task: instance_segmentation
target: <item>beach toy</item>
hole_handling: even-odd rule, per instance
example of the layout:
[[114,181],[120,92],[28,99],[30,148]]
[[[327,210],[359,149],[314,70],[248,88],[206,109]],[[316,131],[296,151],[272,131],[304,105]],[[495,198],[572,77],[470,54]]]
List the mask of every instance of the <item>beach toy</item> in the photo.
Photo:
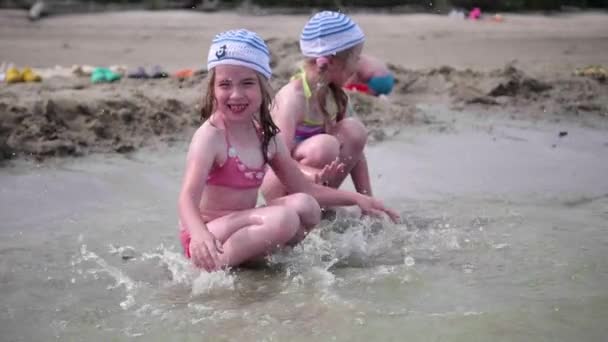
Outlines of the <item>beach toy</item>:
[[477,20],[481,18],[481,12],[480,8],[476,7],[469,12],[469,14],[468,18],[471,20]]
[[129,72],[127,76],[129,77],[127,78],[142,79],[146,79],[150,77],[146,72],[143,66],[138,66],[137,68]]
[[464,12],[459,10],[453,9],[449,12],[448,17],[452,19],[464,20],[466,17]]
[[361,93],[370,94],[370,90],[368,85],[367,84],[359,83],[352,83],[344,86],[345,89],[352,91],[360,92]]
[[102,69],[103,68],[95,68],[91,74],[91,82],[94,83],[101,83],[105,82],[105,74]]
[[166,78],[169,76],[168,73],[163,70],[159,65],[156,65],[152,67],[151,72],[151,77],[154,78]]
[[192,69],[182,69],[175,72],[174,76],[180,79],[183,79],[191,77],[194,75],[194,70]]
[[106,76],[106,80],[110,81],[108,82],[113,82],[121,79],[122,77],[122,75],[109,69],[105,69],[104,71]]
[[94,83],[108,83],[116,81],[121,79],[121,75],[112,71],[111,70],[107,68],[100,67],[94,69],[91,75],[91,82]]
[[28,82],[41,82],[42,80],[41,76],[35,73],[31,68],[27,67],[23,69],[22,73],[23,81]]
[[23,82],[23,77],[22,73],[16,68],[12,67],[6,71],[5,80],[6,83],[16,83]]
[[493,21],[496,22],[500,23],[504,21],[504,17],[503,16],[499,14],[495,14],[492,18]]

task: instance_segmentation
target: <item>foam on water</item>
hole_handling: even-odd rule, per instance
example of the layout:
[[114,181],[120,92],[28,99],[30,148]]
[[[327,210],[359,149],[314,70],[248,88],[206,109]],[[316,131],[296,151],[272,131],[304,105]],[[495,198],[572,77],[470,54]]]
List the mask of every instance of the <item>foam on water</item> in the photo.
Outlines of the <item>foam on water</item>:
[[[287,295],[305,292],[314,289],[324,303],[340,302],[344,305],[349,305],[335,293],[334,288],[344,286],[345,280],[335,274],[332,269],[347,267],[373,267],[375,276],[371,279],[386,277],[396,272],[396,265],[400,264],[411,268],[415,266],[414,257],[407,253],[415,254],[417,250],[442,248],[435,243],[451,245],[441,233],[437,237],[435,230],[421,231],[416,228],[368,219],[360,220],[337,219],[312,232],[301,244],[292,249],[287,249],[268,257],[269,268],[280,271],[273,279],[279,281],[280,293]],[[177,290],[177,298],[174,294],[174,303],[188,302],[187,308],[193,316],[193,324],[206,320],[223,320],[232,318],[231,311],[212,306],[218,301],[198,303],[195,298],[217,298],[236,295],[244,280],[238,271],[227,270],[210,273],[202,272],[194,267],[180,252],[161,244],[152,251],[139,251],[128,245],[111,244],[106,250],[113,259],[120,258],[121,264],[115,265],[90,249],[80,236],[80,250],[72,258],[72,268],[76,276],[74,282],[91,277],[99,281],[108,281],[107,291],[123,290],[122,299],[116,304],[124,310],[129,310],[138,320],[162,317],[167,320],[174,309],[169,303],[154,303],[158,296],[167,291]],[[129,274],[150,266],[152,261],[157,269],[149,272],[155,274],[166,274],[166,281],[155,282],[134,280]],[[189,289],[189,299],[180,295],[180,288]],[[456,239],[455,235],[448,235],[452,239]],[[131,332],[129,336],[139,336]]]

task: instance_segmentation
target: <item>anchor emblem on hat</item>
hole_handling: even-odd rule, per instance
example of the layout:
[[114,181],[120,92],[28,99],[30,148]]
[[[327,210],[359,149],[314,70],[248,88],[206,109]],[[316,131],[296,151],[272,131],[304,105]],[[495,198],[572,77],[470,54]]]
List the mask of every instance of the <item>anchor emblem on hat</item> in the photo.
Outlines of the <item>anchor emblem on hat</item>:
[[226,54],[226,50],[227,46],[225,45],[221,45],[218,50],[215,52],[215,56],[219,59],[223,58]]

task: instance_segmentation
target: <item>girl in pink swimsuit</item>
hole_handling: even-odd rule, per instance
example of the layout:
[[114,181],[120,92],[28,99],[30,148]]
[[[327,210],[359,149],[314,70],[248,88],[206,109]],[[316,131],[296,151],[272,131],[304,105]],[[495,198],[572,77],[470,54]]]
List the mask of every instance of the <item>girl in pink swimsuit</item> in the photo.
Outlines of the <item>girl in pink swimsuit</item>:
[[[308,180],[299,169],[282,140],[275,137],[279,130],[272,120],[269,111],[271,100],[269,89],[270,68],[269,63],[269,52],[263,40],[254,33],[246,30],[233,30],[216,35],[208,54],[208,83],[201,114],[204,122],[194,134],[189,147],[186,166],[179,198],[180,238],[186,255],[197,266],[209,271],[236,265],[266,255],[276,249],[299,242],[320,221],[320,206],[358,205],[364,212],[379,214],[386,213],[392,220],[398,220],[398,215],[371,197],[352,192],[341,191],[317,185]],[[265,207],[256,208],[259,188],[269,166],[286,187],[289,195],[270,200]]]
[[[350,174],[357,192],[372,196],[372,190],[367,161],[364,152],[367,141],[367,131],[361,121],[354,117],[348,97],[343,88],[347,81],[357,71],[357,64],[363,48],[365,37],[359,26],[343,13],[324,11],[314,15],[305,25],[300,37],[300,48],[305,59],[300,70],[287,85],[280,89],[275,98],[272,116],[281,131],[280,135],[288,147],[294,160],[298,162],[299,167],[312,180],[318,179],[324,184],[337,189]],[[269,172],[262,187],[265,198],[272,199],[285,195],[287,191],[285,187],[273,173]]]

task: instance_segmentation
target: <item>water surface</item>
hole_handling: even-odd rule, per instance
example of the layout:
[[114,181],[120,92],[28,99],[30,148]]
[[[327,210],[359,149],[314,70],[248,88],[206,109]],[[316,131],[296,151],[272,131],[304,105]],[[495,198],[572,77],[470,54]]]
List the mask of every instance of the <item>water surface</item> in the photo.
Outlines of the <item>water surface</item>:
[[[604,341],[608,332],[605,319],[608,315],[608,141],[607,132],[572,124],[482,121],[473,125],[465,123],[440,132],[431,127],[409,129],[393,139],[367,148],[376,194],[403,214],[402,225],[353,218],[352,211],[340,211],[337,221],[327,221],[294,250],[272,256],[270,268],[201,274],[183,258],[177,237],[176,204],[186,145],[144,150],[128,157],[99,155],[44,164],[20,162],[0,170],[0,327],[3,341],[113,341],[134,340],[159,341],[220,340],[299,341],[322,340],[353,341],[381,340],[462,341]],[[568,135],[559,139],[559,131],[568,131]]]

